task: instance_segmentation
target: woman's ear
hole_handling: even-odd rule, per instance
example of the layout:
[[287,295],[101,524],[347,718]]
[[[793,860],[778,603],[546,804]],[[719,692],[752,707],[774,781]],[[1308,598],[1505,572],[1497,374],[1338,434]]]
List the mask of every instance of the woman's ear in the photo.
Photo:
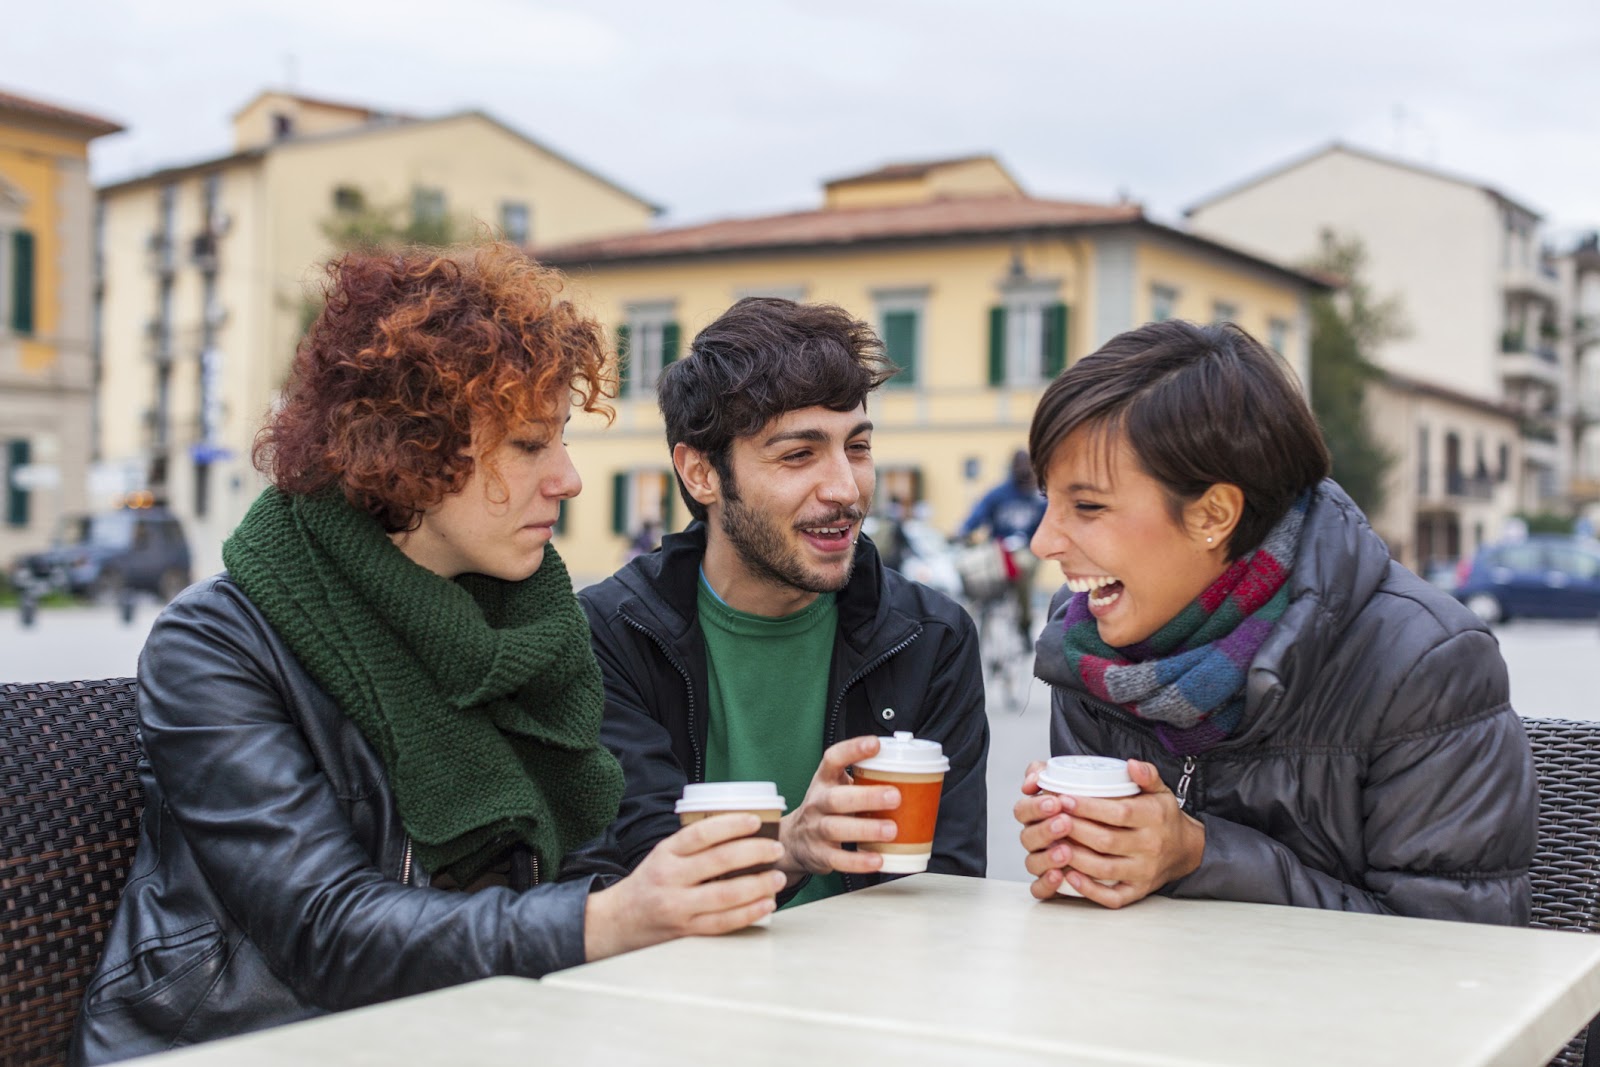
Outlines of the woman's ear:
[[1185,509],[1186,524],[1191,535],[1207,549],[1225,550],[1233,533],[1242,517],[1244,494],[1239,487],[1230,483],[1215,483]]
[[689,493],[697,502],[708,507],[720,501],[720,480],[715,468],[704,453],[680,441],[673,449],[673,463],[679,477]]

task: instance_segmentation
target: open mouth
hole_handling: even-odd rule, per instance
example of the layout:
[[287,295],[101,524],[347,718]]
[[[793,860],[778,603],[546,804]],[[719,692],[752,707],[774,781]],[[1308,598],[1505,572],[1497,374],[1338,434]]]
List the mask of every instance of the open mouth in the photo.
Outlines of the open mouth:
[[1067,578],[1067,586],[1073,593],[1088,593],[1088,604],[1091,610],[1102,610],[1108,608],[1120,598],[1124,588],[1122,582],[1114,577],[1102,575],[1082,578]]
[[837,552],[848,548],[853,542],[854,519],[847,515],[824,522],[798,526],[799,531],[807,541],[820,551],[827,552]]

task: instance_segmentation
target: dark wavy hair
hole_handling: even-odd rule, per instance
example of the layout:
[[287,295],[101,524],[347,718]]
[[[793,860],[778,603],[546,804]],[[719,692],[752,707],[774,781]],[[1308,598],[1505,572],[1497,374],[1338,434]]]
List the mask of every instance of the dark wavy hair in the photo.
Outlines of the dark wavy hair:
[[1330,473],[1330,456],[1316,419],[1281,359],[1232,323],[1203,326],[1179,320],[1150,323],[1121,334],[1067,368],[1046,389],[1035,412],[1029,439],[1029,456],[1040,486],[1060,445],[1079,427],[1089,427],[1102,448],[1118,437],[1127,442],[1143,470],[1163,486],[1173,518],[1215,483],[1232,483],[1244,492],[1243,514],[1228,542],[1228,558],[1233,561],[1256,549],[1300,494],[1313,488]]
[[552,435],[561,400],[571,392],[581,410],[612,415],[603,398],[615,395],[615,378],[599,325],[559,296],[563,277],[505,242],[443,249],[416,247],[390,252],[352,252],[328,265],[323,307],[298,348],[282,404],[256,437],[252,461],[279,489],[292,494],[313,494],[337,485],[351,503],[373,515],[390,532],[414,529],[426,510],[465,485],[474,470],[471,445],[487,456],[513,431],[530,423],[547,423]]
[[[658,380],[658,401],[665,423],[669,451],[680,441],[705,454],[723,482],[733,485],[729,449],[734,439],[755,434],[772,419],[787,412],[817,406],[846,413],[865,403],[867,395],[899,370],[885,358],[883,344],[871,327],[835,304],[805,304],[781,298],[751,297],[738,301],[695,337],[688,357],[670,364]],[[695,519],[706,520],[707,508],[691,496],[679,478],[679,492]]]

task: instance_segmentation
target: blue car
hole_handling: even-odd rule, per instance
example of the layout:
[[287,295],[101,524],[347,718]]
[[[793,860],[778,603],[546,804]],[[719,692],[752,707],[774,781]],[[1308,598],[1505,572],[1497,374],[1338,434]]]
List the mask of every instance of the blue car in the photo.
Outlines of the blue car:
[[1485,546],[1468,562],[1463,563],[1454,596],[1486,622],[1493,624],[1513,618],[1600,618],[1600,541],[1560,536],[1535,536],[1518,542]]

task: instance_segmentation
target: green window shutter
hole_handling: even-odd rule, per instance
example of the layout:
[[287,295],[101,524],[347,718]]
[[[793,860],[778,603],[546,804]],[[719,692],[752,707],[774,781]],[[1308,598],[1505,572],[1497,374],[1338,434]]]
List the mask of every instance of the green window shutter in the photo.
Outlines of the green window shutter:
[[681,332],[679,324],[675,321],[664,323],[662,334],[662,368],[678,359],[679,353]]
[[628,357],[630,341],[630,327],[626,324],[617,326],[616,335],[616,346],[618,361],[618,396],[624,395],[626,391]]
[[35,266],[34,236],[30,231],[18,230],[12,232],[12,286],[11,329],[19,335],[31,335],[34,330],[35,288],[34,278]]
[[989,317],[989,385],[994,386],[1004,385],[1006,378],[1005,327],[1006,310],[1002,305],[990,308]]
[[7,444],[7,461],[4,471],[6,482],[6,521],[9,526],[18,527],[26,527],[29,523],[29,510],[30,496],[27,490],[18,488],[12,481],[11,475],[17,468],[27,465],[30,461],[30,442],[25,439],[14,439]]
[[662,534],[675,532],[675,508],[678,496],[678,484],[676,475],[674,470],[668,469],[661,508],[662,524]]
[[916,352],[918,313],[912,310],[887,312],[883,317],[883,338],[888,358],[902,370],[888,381],[888,385],[910,386],[916,384],[917,377]]
[[627,505],[630,478],[626,472],[612,474],[612,530],[614,534],[626,536],[629,532],[627,528]]
[[1047,380],[1052,380],[1064,370],[1066,363],[1068,309],[1066,303],[1058,302],[1051,305],[1046,309],[1045,330],[1045,356],[1044,375]]

